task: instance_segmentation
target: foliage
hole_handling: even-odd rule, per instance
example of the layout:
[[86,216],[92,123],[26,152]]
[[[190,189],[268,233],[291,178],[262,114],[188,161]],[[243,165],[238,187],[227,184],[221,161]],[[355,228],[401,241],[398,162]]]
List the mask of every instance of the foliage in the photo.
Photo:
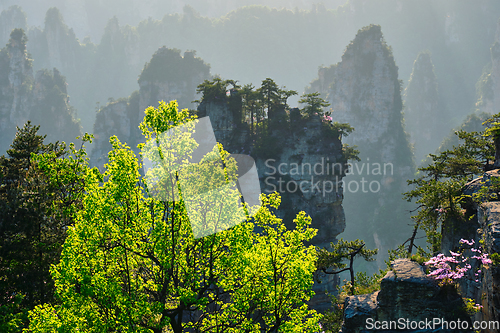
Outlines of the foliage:
[[493,139],[493,143],[495,148],[495,157],[494,166],[498,168],[500,165],[500,113],[494,115],[483,123],[487,128],[484,133],[484,137],[489,137]]
[[21,331],[26,324],[28,320],[28,309],[22,305],[22,301],[23,297],[21,294],[11,295],[8,299],[1,300],[3,301],[0,307],[0,331],[7,333],[16,333]]
[[[312,332],[317,329],[319,316],[304,303],[312,296],[312,273],[315,269],[316,250],[303,244],[316,234],[316,230],[310,228],[311,219],[302,212],[297,215],[294,230],[287,230],[282,221],[270,211],[279,207],[280,199],[277,193],[261,197],[262,205],[252,218],[243,216],[243,222],[228,229],[199,238],[193,236],[193,216],[187,214],[188,191],[179,188],[179,195],[164,201],[153,195],[152,184],[140,176],[138,162],[131,149],[112,137],[113,150],[109,154],[109,162],[103,175],[95,169],[86,171],[83,208],[76,213],[76,224],[70,228],[60,261],[52,270],[60,305],[41,305],[30,313],[30,332],[63,331],[98,332],[106,331],[159,332],[167,330],[182,332],[186,330],[197,332],[221,331],[228,332]],[[164,148],[161,135],[178,125],[189,126],[193,121],[186,109],[178,112],[176,102],[160,103],[158,109],[148,108],[141,128],[147,139],[158,143],[165,171],[174,161],[191,166],[187,161],[175,161],[171,159],[188,153],[196,146],[188,132],[180,136],[182,143],[172,145],[180,155],[168,155],[173,151]],[[201,177],[215,174],[214,164],[208,163],[219,152],[224,161],[226,181],[231,181],[233,164],[225,152],[217,149],[207,155],[208,159],[198,165]],[[226,205],[230,200],[239,197],[238,192],[229,190],[221,201],[213,201],[211,206],[220,207],[222,216],[240,221]],[[169,171],[166,181],[177,179],[193,191],[183,173]]]
[[[348,271],[350,272],[350,288],[351,294],[354,294],[356,285],[355,280],[354,265],[354,259],[357,257],[361,257],[366,261],[370,262],[376,260],[372,257],[378,253],[378,249],[370,250],[365,248],[365,243],[361,240],[357,239],[353,241],[346,241],[341,238],[337,243],[331,243],[332,248],[331,251],[324,248],[322,249],[318,249],[318,259],[316,263],[318,270],[325,274],[340,274],[341,272]],[[328,269],[334,269],[329,271]]]
[[[457,287],[458,282],[465,278],[474,280],[471,285],[478,284],[482,276],[483,265],[490,265],[493,263],[488,254],[483,252],[481,245],[477,248],[474,247],[475,240],[460,239],[461,248],[459,252],[450,251],[450,256],[445,256],[442,252],[430,259],[424,264],[434,269],[428,275],[438,281],[440,286],[445,287]],[[463,297],[466,312],[471,316],[480,310],[483,307],[472,299]],[[468,272],[472,269],[473,259],[479,263],[474,265],[475,269],[473,278]]]
[[455,132],[461,141],[459,145],[438,154],[429,154],[432,161],[430,165],[419,168],[419,177],[409,181],[407,183],[415,188],[403,194],[408,201],[414,200],[419,205],[417,214],[411,217],[415,220],[417,228],[425,230],[427,237],[427,241],[431,244],[432,252],[437,253],[440,247],[440,237],[439,227],[445,219],[467,219],[461,206],[467,198],[462,192],[463,185],[485,170],[495,154],[494,146],[485,133],[475,132],[468,133],[462,130]]
[[500,254],[498,253],[491,253],[489,256],[489,257],[492,261],[492,266],[500,266]]
[[316,114],[320,116],[324,114],[323,107],[329,106],[330,104],[322,98],[320,92],[313,92],[315,93],[310,93],[302,95],[299,103],[307,105],[301,110],[305,116],[310,117]]
[[482,305],[476,303],[473,299],[469,298],[463,298],[465,305],[465,310],[468,315],[471,316],[475,315],[476,313],[480,311],[483,307]]
[[293,95],[297,95],[297,91],[291,90],[286,90],[286,88],[280,89],[276,83],[269,77],[262,81],[261,86],[256,92],[260,95],[260,97],[262,104],[265,108],[268,118],[271,119],[275,118],[277,110],[281,108],[284,110],[288,109],[287,103],[287,99]]
[[[227,95],[228,86],[231,85],[236,89],[239,87],[234,80],[223,80],[219,77],[215,77],[212,81],[208,80],[204,80],[204,82],[198,85],[196,92],[202,94],[203,100],[207,101],[211,101],[218,100],[222,101],[226,99]],[[200,102],[199,100],[195,102]]]
[[[81,199],[83,187],[81,176],[81,171],[86,162],[83,158],[85,149],[76,150],[72,144],[68,150],[64,144],[43,144],[45,137],[37,134],[39,127],[27,122],[22,129],[18,128],[15,139],[7,152],[8,157],[0,156],[0,303],[9,306],[21,301],[20,313],[31,309],[36,305],[53,300],[54,284],[50,276],[49,267],[57,262],[66,236],[66,228],[73,223],[72,217]],[[85,137],[83,141],[89,141],[91,137]]]

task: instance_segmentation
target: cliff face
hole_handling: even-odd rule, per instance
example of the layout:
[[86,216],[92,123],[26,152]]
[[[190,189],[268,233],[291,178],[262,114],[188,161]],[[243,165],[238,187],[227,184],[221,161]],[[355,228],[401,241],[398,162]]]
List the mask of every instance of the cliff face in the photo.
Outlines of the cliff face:
[[495,114],[499,112],[500,108],[500,20],[497,25],[497,29],[494,43],[491,47],[491,63],[486,69],[476,85],[478,99],[476,105],[476,109],[480,112],[485,112],[489,114]]
[[[469,199],[464,205],[464,216],[471,218],[466,218],[461,221],[455,220],[448,220],[443,222],[441,251],[446,255],[451,251],[457,251],[460,239],[474,240],[477,247],[482,246],[484,251],[491,256],[500,252],[500,202],[496,201],[479,203]],[[480,280],[472,274],[478,270],[479,261],[473,262],[468,277],[461,282],[460,289],[463,296],[474,300],[484,307],[476,315],[475,320],[500,321],[500,268],[498,260],[494,259],[492,264],[483,266]],[[484,187],[489,187],[500,179],[499,169],[486,172],[483,176],[467,183],[462,192],[471,198]],[[467,252],[469,258],[476,253]],[[485,332],[497,332],[494,330],[485,330]],[[489,192],[493,194],[494,190]]]
[[31,89],[33,81],[33,77],[31,59],[28,58],[25,45],[26,39],[22,30],[14,30],[10,40],[6,47],[2,49],[1,54],[1,96],[1,121],[0,125],[1,133],[9,138],[11,138],[15,132],[15,125],[21,125],[28,119],[29,111],[30,97],[28,93]]
[[76,136],[80,135],[80,128],[68,103],[65,78],[55,69],[51,72],[47,71],[38,71],[35,77],[33,77],[32,60],[28,56],[26,49],[26,37],[21,29],[15,29],[11,34],[9,43],[0,52],[0,141],[3,145],[0,150],[5,151],[12,140],[17,126],[22,126],[28,119],[37,125],[41,125],[40,133],[46,134],[49,141],[63,140],[67,142],[74,141]]
[[446,120],[446,114],[444,114],[443,106],[439,102],[437,80],[431,58],[430,53],[420,53],[414,63],[413,70],[407,87],[404,94],[405,103],[404,114],[406,129],[410,135],[412,143],[414,147],[415,161],[419,162],[429,154],[434,152],[438,147],[443,137],[443,131],[441,129]]
[[[191,107],[196,95],[195,94],[197,86],[210,76],[210,67],[199,58],[195,57],[195,52],[191,51],[186,51],[182,57],[179,50],[161,47],[154,53],[150,62],[146,64],[140,76],[138,81],[140,88],[140,100],[139,105],[141,110],[145,110],[149,106],[157,106],[160,100],[170,101],[171,100],[177,100],[180,108],[187,108]],[[141,112],[139,121],[143,121]]]
[[354,164],[344,180],[345,199],[344,204],[347,218],[350,222],[344,238],[363,238],[370,247],[380,248],[379,254],[384,255],[389,248],[393,248],[408,238],[409,234],[405,220],[409,221],[401,196],[402,192],[406,190],[406,179],[412,176],[413,165],[412,154],[407,136],[403,128],[402,105],[398,70],[390,49],[384,41],[380,26],[372,25],[360,30],[353,41],[347,47],[341,62],[333,66],[319,69],[319,78],[311,83],[311,91],[321,91],[331,105],[333,121],[350,124],[356,130],[343,141],[358,146],[361,162]]
[[61,14],[57,8],[50,8],[46,13],[44,29],[42,31],[36,28],[30,31],[29,37],[30,43],[29,48],[34,57],[40,61],[36,68],[44,67],[49,68],[57,67],[64,73],[75,72],[80,63],[82,56],[79,43],[72,29],[67,26],[64,21]]
[[[464,304],[459,294],[451,288],[439,287],[434,279],[427,277],[419,264],[408,259],[398,259],[391,263],[392,268],[381,281],[381,290],[371,294],[350,296],[345,299],[343,323],[341,333],[353,333],[382,331],[383,332],[397,332],[402,331],[427,333],[436,332],[454,332],[459,331],[450,326],[443,325],[434,320],[453,322],[461,321],[466,323],[471,327],[470,319],[463,309]],[[418,326],[419,322],[430,323],[426,325]],[[464,330],[464,332],[472,332],[472,330]]]
[[97,114],[93,132],[95,137],[94,147],[90,155],[91,164],[102,167],[107,161],[107,154],[111,148],[109,138],[113,135],[117,135],[122,142],[127,142],[129,146],[135,149],[137,145],[142,139],[138,127],[144,116],[144,110],[150,106],[158,107],[158,101],[178,100],[179,107],[184,108],[190,107],[192,101],[196,99],[196,87],[211,76],[209,72],[210,67],[199,58],[195,56],[194,52],[185,52],[183,57],[179,50],[162,47],[156,51],[149,62],[145,65],[138,81],[140,89],[129,97],[110,102],[105,107],[101,108]]
[[91,74],[92,62],[94,61],[95,47],[92,43],[85,41],[82,43],[77,39],[73,30],[66,25],[61,14],[57,8],[50,8],[47,12],[45,18],[45,23],[42,29],[35,27],[31,27],[28,32],[28,41],[27,46],[29,53],[33,56],[34,60],[33,65],[35,70],[39,70],[45,68],[56,68],[67,77],[67,88],[68,94],[72,96],[72,103],[79,112],[78,117],[82,120],[82,124],[89,133],[91,127],[87,124],[90,118],[92,125],[94,120],[95,99],[91,98],[87,92],[92,91],[89,87],[88,81],[91,81],[90,87],[96,84],[92,78]]
[[222,143],[225,149],[232,153],[248,154],[255,159],[263,193],[281,192],[283,212],[277,212],[286,221],[291,222],[297,212],[303,210],[312,217],[313,226],[321,230],[314,239],[315,244],[322,247],[328,247],[345,228],[345,220],[342,205],[343,192],[342,179],[345,175],[342,169],[346,162],[344,158],[340,136],[330,134],[319,116],[303,119],[300,115],[294,120],[294,113],[298,113],[298,109],[291,109],[290,121],[280,120],[266,122],[271,130],[269,135],[259,138],[252,138],[247,124],[235,122],[234,111],[230,108],[231,102],[230,97],[228,102],[202,102],[198,108],[198,117],[209,116],[212,124],[217,141]]
[[[233,92],[226,100],[203,101],[198,108],[198,117],[209,116],[217,141],[222,143],[225,149],[231,153],[251,155],[255,160],[260,181],[261,192],[267,194],[277,191],[281,196],[280,209],[276,212],[288,227],[293,227],[292,222],[298,211],[305,211],[312,219],[312,227],[317,228],[318,232],[312,242],[316,246],[329,248],[331,242],[335,242],[336,238],[345,228],[346,224],[342,203],[344,190],[342,183],[346,162],[339,133],[331,133],[329,125],[316,115],[309,118],[300,116],[298,108],[290,110],[289,118],[276,116],[272,119],[266,119],[265,124],[271,131],[259,137],[252,136],[249,125],[238,120],[238,114],[241,110],[241,98]],[[331,307],[331,302],[324,292],[335,293],[338,282],[336,277],[330,275],[322,279],[322,283],[317,283],[312,287],[316,294],[310,303],[316,310],[323,311]]]
[[18,5],[13,5],[8,8],[0,13],[0,45],[5,45],[9,40],[11,31],[16,28],[20,28],[27,32],[27,19],[26,15],[22,9]]
[[96,117],[96,121],[94,127],[94,134],[93,149],[90,155],[91,165],[103,166],[107,161],[107,154],[112,148],[109,139],[111,135],[116,135],[122,142],[126,142],[133,148],[135,148],[132,143],[137,142],[136,135],[138,125],[133,121],[137,118],[139,94],[136,90],[128,99],[122,99],[110,103],[99,112]]

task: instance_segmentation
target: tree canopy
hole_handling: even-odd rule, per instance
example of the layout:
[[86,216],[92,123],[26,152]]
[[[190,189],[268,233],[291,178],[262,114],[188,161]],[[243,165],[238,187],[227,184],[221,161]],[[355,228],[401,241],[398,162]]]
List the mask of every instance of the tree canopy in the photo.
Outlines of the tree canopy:
[[[253,216],[249,215],[229,229],[196,238],[193,233],[192,216],[187,213],[187,192],[180,186],[178,195],[165,200],[151,194],[151,183],[140,175],[138,160],[130,148],[113,136],[109,162],[103,175],[96,169],[88,169],[85,176],[85,193],[81,209],[75,215],[75,225],[69,228],[60,262],[51,270],[57,289],[58,303],[38,306],[30,315],[30,332],[61,331],[100,332],[105,331],[162,332],[166,329],[175,332],[264,332],[317,332],[319,316],[304,303],[311,297],[312,275],[315,268],[316,251],[314,247],[303,245],[316,234],[316,230],[309,227],[311,220],[302,212],[297,215],[294,230],[287,230],[282,221],[270,211],[279,207],[280,199],[277,193],[261,197],[262,205]],[[164,132],[193,121],[187,110],[178,110],[175,101],[168,104],[160,103],[159,108],[148,108],[141,128],[147,139],[156,140]],[[234,164],[219,145],[213,153],[220,154],[225,166],[226,181],[230,181]],[[239,196],[239,192],[227,190],[225,200],[213,201],[212,206],[224,208],[225,201]],[[212,164],[203,160],[197,165],[202,175],[211,171]],[[166,176],[183,182],[183,173],[169,172]],[[197,145],[181,145],[186,150],[192,149]],[[159,155],[168,166],[168,157]],[[182,137],[189,142],[190,138],[187,134]]]

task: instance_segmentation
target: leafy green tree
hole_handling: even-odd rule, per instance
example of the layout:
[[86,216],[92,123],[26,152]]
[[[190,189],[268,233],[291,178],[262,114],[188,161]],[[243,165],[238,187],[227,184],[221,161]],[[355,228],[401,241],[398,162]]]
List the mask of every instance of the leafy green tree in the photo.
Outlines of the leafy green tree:
[[[81,151],[76,151],[72,145],[69,151],[64,144],[43,144],[45,137],[38,135],[39,126],[34,126],[28,121],[23,128],[18,128],[13,142],[6,156],[0,157],[0,303],[5,306],[18,304],[21,311],[26,311],[38,304],[53,301],[54,284],[50,276],[49,267],[58,261],[68,226],[72,224],[71,216],[81,196],[83,188],[79,174],[80,168],[84,162],[80,158]],[[67,157],[73,152],[71,159]]]
[[[53,268],[52,273],[56,283],[59,305],[39,305],[30,315],[30,332],[65,331],[94,332],[115,331],[138,332],[294,332],[314,332],[318,327],[319,316],[305,304],[312,294],[312,274],[315,269],[316,250],[304,245],[317,231],[309,227],[311,220],[303,213],[297,214],[295,230],[287,230],[281,221],[270,211],[279,207],[280,199],[277,194],[261,197],[262,205],[250,218],[250,206],[243,210],[230,205],[231,201],[239,198],[239,191],[225,188],[222,196],[214,195],[213,182],[228,183],[235,180],[235,162],[219,145],[198,163],[190,163],[181,156],[190,155],[197,144],[190,135],[189,128],[196,120],[185,110],[178,111],[175,101],[168,104],[161,102],[158,108],[148,108],[141,129],[148,143],[156,143],[158,148],[144,151],[158,168],[153,169],[151,178],[140,177],[138,161],[131,149],[114,137],[110,140],[113,146],[104,175],[95,169],[86,171],[83,207],[76,214],[76,224],[69,228],[60,263]],[[223,223],[234,227],[195,238],[195,229],[216,226]],[[193,194],[204,195],[208,201],[196,201],[198,214],[187,213]],[[167,139],[176,133],[175,126],[182,126],[177,142]],[[193,178],[203,178],[202,188],[194,186]],[[160,179],[155,187],[151,179]],[[221,159],[225,168],[220,172]],[[171,133],[165,138],[161,135],[166,132]]]
[[320,92],[313,92],[315,93],[310,93],[302,95],[299,103],[307,105],[301,110],[308,118],[316,114],[321,115],[325,112],[321,109],[330,105],[330,104],[322,98]]

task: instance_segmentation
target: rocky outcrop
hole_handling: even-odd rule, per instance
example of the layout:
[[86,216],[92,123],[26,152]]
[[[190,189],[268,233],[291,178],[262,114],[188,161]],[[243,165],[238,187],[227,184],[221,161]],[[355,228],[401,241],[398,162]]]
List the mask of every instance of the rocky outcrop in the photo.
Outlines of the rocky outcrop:
[[413,70],[407,87],[404,94],[405,104],[404,112],[405,124],[406,129],[410,136],[414,149],[415,161],[419,162],[430,153],[433,153],[438,147],[443,137],[443,133],[440,129],[446,121],[446,116],[443,105],[440,105],[438,91],[437,80],[431,58],[429,53],[424,52],[419,54],[414,63]]
[[78,71],[78,66],[81,66],[84,54],[82,54],[80,44],[72,29],[66,25],[60,11],[54,7],[47,11],[45,19],[45,25],[43,30],[36,28],[30,30],[29,37],[30,43],[28,47],[31,54],[40,62],[37,67],[53,68],[54,67],[58,68],[65,73],[72,73]]
[[381,281],[381,290],[371,294],[350,296],[345,299],[342,333],[375,332],[395,332],[403,330],[414,332],[458,332],[450,326],[441,325],[433,320],[442,320],[450,322],[466,321],[470,325],[470,319],[463,309],[464,305],[462,299],[455,289],[448,287],[439,287],[434,279],[427,277],[422,268],[419,264],[408,259],[398,259],[391,263],[391,269]]
[[[369,247],[379,247],[379,254],[383,256],[389,248],[393,248],[405,241],[411,235],[407,225],[410,221],[400,194],[407,190],[406,180],[412,176],[413,165],[412,154],[407,136],[403,127],[401,88],[398,78],[398,68],[395,63],[391,50],[384,41],[380,26],[372,25],[360,30],[353,41],[348,45],[342,57],[342,61],[335,65],[319,69],[319,78],[311,83],[311,91],[320,91],[330,103],[333,121],[350,124],[356,130],[343,142],[358,146],[361,161],[352,167],[344,180],[345,184],[346,198],[344,205],[348,218],[351,222],[344,237],[349,238],[363,238]],[[380,268],[384,265],[382,257],[378,257]],[[358,209],[361,204],[364,209]]]
[[[205,80],[210,78],[210,67],[201,59],[195,56],[195,51],[186,51],[182,57],[179,50],[160,47],[153,55],[149,63],[146,64],[138,80],[140,88],[140,100],[139,105],[141,110],[145,110],[149,106],[157,106],[160,100],[170,101],[171,100],[177,100],[180,108],[188,108],[193,106],[192,102],[195,100],[197,86]],[[142,112],[140,115],[140,121],[142,121]]]
[[78,117],[86,131],[90,132],[91,126],[94,122],[95,110],[95,103],[100,100],[105,101],[110,95],[104,92],[105,98],[99,99],[102,96],[95,97],[91,95],[94,91],[93,87],[105,78],[107,74],[103,69],[99,71],[103,75],[96,78],[92,72],[94,69],[92,65],[95,59],[95,45],[86,40],[81,43],[76,37],[73,29],[67,26],[60,12],[57,8],[51,8],[47,10],[42,28],[36,27],[30,27],[28,33],[28,40],[27,47],[29,52],[35,60],[33,64],[35,70],[39,70],[45,68],[58,68],[59,71],[64,74],[67,80],[67,88],[68,94],[72,96],[71,104],[79,111]]
[[0,13],[0,45],[3,46],[9,41],[10,35],[13,29],[20,28],[27,32],[27,19],[26,14],[18,5],[13,5],[8,8]]
[[491,53],[491,62],[484,72],[476,85],[478,99],[476,103],[476,108],[477,112],[484,112],[490,114],[490,115],[498,113],[500,109],[500,21],[499,19],[497,26],[496,34],[494,42],[490,49]]
[[[312,219],[312,227],[317,228],[318,232],[312,242],[316,246],[329,248],[346,226],[344,212],[342,205],[343,195],[342,179],[345,175],[346,160],[343,153],[342,144],[339,133],[332,132],[329,124],[316,115],[309,118],[301,116],[298,109],[291,109],[288,117],[278,117],[264,120],[266,126],[272,130],[260,137],[252,136],[248,124],[237,119],[241,112],[241,97],[232,89],[230,96],[202,102],[198,108],[198,117],[210,117],[216,139],[231,153],[250,155],[255,159],[262,193],[269,194],[276,191],[281,194],[281,205],[276,214],[283,219],[288,227],[293,227],[293,221],[298,211],[305,211]],[[332,304],[326,293],[335,293],[339,278],[330,275],[321,279],[322,283],[316,283],[313,288],[315,295],[309,304],[318,311],[326,311]]]
[[[480,302],[483,306],[482,312],[477,316],[486,321],[500,321],[500,270],[498,257],[494,257],[493,264],[483,268],[484,272],[483,278],[481,282]],[[489,202],[482,205],[478,213],[478,219],[481,223],[482,236],[484,237],[484,250],[491,255],[500,253],[500,202]],[[496,177],[500,177],[498,173]],[[493,332],[494,330],[488,331]]]
[[95,137],[94,146],[90,156],[91,165],[102,167],[107,161],[107,154],[110,150],[109,138],[114,135],[134,149],[143,140],[138,127],[143,118],[145,109],[150,106],[157,107],[160,100],[168,101],[177,100],[181,108],[186,108],[192,105],[192,101],[196,99],[196,87],[206,79],[210,77],[209,66],[196,56],[194,51],[186,51],[182,57],[179,50],[162,47],[155,52],[150,61],[144,67],[138,81],[140,88],[138,92],[134,92],[130,97],[109,102],[105,107],[101,108],[97,114],[93,132]]
[[0,123],[0,132],[10,138],[12,138],[15,131],[15,125],[21,125],[28,119],[30,99],[28,92],[31,88],[33,81],[33,75],[31,61],[27,55],[25,43],[26,43],[26,38],[22,29],[17,29],[12,32],[8,45],[2,51],[0,70],[2,74],[1,76]]
[[0,53],[0,112],[0,141],[2,145],[1,150],[5,152],[16,131],[16,126],[22,126],[27,120],[31,120],[35,125],[41,125],[40,134],[47,134],[47,140],[52,142],[63,140],[67,142],[74,141],[76,136],[80,135],[80,127],[68,102],[65,79],[57,69],[39,71],[33,78],[32,61],[28,56],[26,49],[26,37],[22,29],[15,29],[11,34],[10,42]]
[[[447,255],[450,251],[458,251],[459,239],[474,240],[476,248],[482,246],[484,252],[488,253],[493,260],[492,264],[484,265],[479,279],[472,274],[478,270],[480,261],[472,261],[469,276],[460,283],[461,295],[472,299],[484,307],[476,315],[475,320],[500,321],[500,267],[497,257],[500,250],[500,203],[498,199],[498,183],[500,179],[500,169],[488,171],[482,176],[466,184],[462,192],[469,198],[463,206],[465,218],[443,221],[441,251]],[[495,201],[485,201],[484,195],[490,196]],[[470,257],[476,254],[470,251],[465,254]],[[486,330],[483,332],[496,332],[493,330]],[[476,196],[483,194],[483,199]]]
[[123,142],[127,142],[131,148],[137,148],[131,144],[138,142],[136,135],[139,127],[134,121],[137,116],[139,101],[139,94],[136,90],[127,100],[126,98],[111,102],[99,111],[96,117],[96,121],[94,127],[94,145],[90,155],[90,159],[91,165],[102,167],[107,161],[107,153],[113,149],[109,141],[110,136],[115,135]]

